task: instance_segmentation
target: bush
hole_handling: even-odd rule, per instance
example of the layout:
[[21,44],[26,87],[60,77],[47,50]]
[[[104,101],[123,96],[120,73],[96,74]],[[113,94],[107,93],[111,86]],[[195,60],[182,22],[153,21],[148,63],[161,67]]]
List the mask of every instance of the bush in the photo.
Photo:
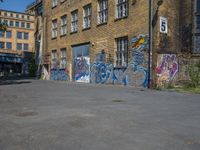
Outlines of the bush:
[[191,81],[191,85],[189,86],[193,87],[197,87],[199,83],[200,79],[200,59],[196,64],[188,66],[187,71],[189,75]]

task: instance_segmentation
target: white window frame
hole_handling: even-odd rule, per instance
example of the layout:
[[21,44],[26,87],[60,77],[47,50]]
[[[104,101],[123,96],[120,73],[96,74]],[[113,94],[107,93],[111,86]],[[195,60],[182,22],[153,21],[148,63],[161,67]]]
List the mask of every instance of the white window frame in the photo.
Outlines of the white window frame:
[[74,33],[72,32],[77,32],[78,30],[78,10],[74,10],[76,11],[72,11],[71,14],[71,32]]
[[63,35],[67,34],[67,15],[63,15],[62,17],[61,15],[61,35]]
[[127,17],[128,16],[129,6],[128,0],[116,0],[116,16],[117,20],[119,18]]
[[89,4],[83,7],[83,27],[84,29],[92,27],[91,26],[91,20],[92,10],[92,6],[93,5]]
[[57,63],[58,57],[57,50],[55,49],[53,50],[52,51],[52,68],[57,67]]
[[52,8],[56,7],[58,3],[58,0],[52,0]]
[[64,48],[60,49],[61,56],[60,54],[61,58],[60,67],[62,68],[66,68],[67,66],[66,53],[66,48]]
[[120,37],[116,39],[116,66],[121,67],[126,67],[128,64],[128,37],[126,36],[124,37]]
[[102,24],[107,22],[108,20],[108,0],[98,0],[98,24]]
[[52,38],[56,38],[57,36],[57,27],[58,29],[57,19],[53,20],[52,21]]

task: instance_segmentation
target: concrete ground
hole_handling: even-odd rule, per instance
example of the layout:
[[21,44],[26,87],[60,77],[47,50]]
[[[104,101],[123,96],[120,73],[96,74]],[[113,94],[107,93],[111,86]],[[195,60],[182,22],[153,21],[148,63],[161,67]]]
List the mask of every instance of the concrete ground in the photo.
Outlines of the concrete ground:
[[116,87],[111,86],[71,83],[67,83],[51,81],[23,80],[16,80],[18,81],[5,82],[0,85],[0,150],[200,150],[200,95],[186,94],[171,92],[166,92],[147,90],[143,90],[126,87]]

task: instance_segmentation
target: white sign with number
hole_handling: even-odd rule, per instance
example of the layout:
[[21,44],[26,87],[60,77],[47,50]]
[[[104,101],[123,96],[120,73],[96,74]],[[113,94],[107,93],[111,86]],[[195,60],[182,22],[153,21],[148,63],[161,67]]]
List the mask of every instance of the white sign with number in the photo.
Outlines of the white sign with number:
[[163,33],[167,33],[168,31],[168,23],[167,18],[161,17],[160,18],[160,32]]

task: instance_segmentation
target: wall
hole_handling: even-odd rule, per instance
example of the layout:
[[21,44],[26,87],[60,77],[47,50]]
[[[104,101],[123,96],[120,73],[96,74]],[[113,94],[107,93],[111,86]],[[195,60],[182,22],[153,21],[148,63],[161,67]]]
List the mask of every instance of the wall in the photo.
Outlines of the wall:
[[[45,54],[51,54],[52,49],[57,49],[59,61],[60,61],[60,48],[67,48],[67,63],[72,66],[72,47],[77,45],[86,43],[90,43],[90,57],[91,67],[94,62],[96,58],[96,54],[104,50],[107,54],[106,62],[115,66],[116,56],[116,52],[115,54],[116,49],[115,38],[127,36],[130,44],[133,36],[141,34],[148,34],[148,2],[145,0],[138,0],[135,4],[129,3],[129,16],[118,20],[115,17],[115,1],[108,1],[109,5],[108,14],[109,14],[107,23],[103,25],[97,25],[97,1],[87,0],[78,1],[76,0],[70,1],[68,0],[61,4],[58,2],[58,6],[52,9],[51,6],[51,1],[45,1],[44,4],[45,10],[44,15],[45,25],[45,37],[47,37],[44,42],[45,48],[44,47]],[[92,3],[92,24],[90,29],[84,30],[82,26],[83,22],[83,6]],[[78,9],[78,33],[71,33],[71,12],[76,9]],[[60,26],[61,22],[60,17],[66,14],[67,16],[67,34],[64,36],[60,36],[60,32],[61,28]],[[51,39],[52,20],[58,18],[58,35],[56,39]],[[131,43],[129,47],[129,62],[131,61],[132,57]],[[72,70],[69,69],[69,74],[72,74]]]

